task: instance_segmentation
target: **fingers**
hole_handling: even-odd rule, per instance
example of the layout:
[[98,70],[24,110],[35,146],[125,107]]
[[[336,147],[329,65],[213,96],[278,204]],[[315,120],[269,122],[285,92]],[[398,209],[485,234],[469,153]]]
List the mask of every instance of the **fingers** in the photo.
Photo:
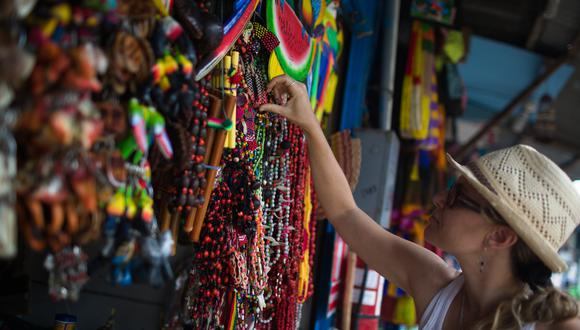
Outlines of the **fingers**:
[[280,85],[284,85],[287,80],[290,79],[288,76],[284,75],[274,77],[268,84],[267,87],[267,92],[271,92],[274,88],[276,86],[280,84]]
[[279,105],[273,104],[264,104],[266,105],[262,105],[259,110],[262,112],[269,112],[278,114],[283,115],[285,108],[285,107]]
[[287,94],[287,90],[286,85],[284,82],[284,80],[286,76],[279,76],[271,80],[267,87],[267,92],[273,94],[274,99],[276,103],[280,104],[282,103],[281,94]]
[[267,91],[268,93],[273,91],[275,97],[278,98],[280,94],[284,93],[288,93],[291,97],[297,95],[301,91],[300,87],[302,84],[293,79],[286,75],[282,75],[276,77],[271,80],[267,87]]

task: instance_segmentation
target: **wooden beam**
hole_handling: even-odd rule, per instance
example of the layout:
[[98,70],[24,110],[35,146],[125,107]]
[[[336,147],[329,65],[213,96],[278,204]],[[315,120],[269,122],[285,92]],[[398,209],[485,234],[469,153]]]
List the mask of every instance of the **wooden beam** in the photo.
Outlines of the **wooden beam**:
[[545,14],[541,13],[536,18],[532,27],[531,31],[528,36],[526,43],[526,48],[530,50],[533,50],[539,39],[545,27],[545,20],[544,15]]
[[534,49],[541,35],[545,29],[546,21],[554,19],[558,13],[560,1],[548,0],[544,10],[538,14],[531,29],[526,42],[526,48],[532,50]]
[[494,127],[511,114],[521,102],[528,98],[532,93],[556,71],[565,64],[578,52],[580,41],[580,32],[571,44],[568,53],[560,58],[550,66],[528,86],[517,95],[514,99],[492,118],[475,134],[471,137],[469,141],[459,148],[453,155],[457,160],[461,161],[474,147],[478,141]]

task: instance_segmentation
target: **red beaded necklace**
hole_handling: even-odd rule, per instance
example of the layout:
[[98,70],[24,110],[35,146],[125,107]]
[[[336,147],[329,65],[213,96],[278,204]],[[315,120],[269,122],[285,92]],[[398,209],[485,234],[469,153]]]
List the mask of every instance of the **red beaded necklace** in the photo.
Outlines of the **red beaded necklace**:
[[[307,181],[308,161],[306,146],[301,129],[275,114],[258,114],[255,108],[268,101],[265,90],[267,57],[262,49],[270,50],[274,43],[267,31],[258,24],[254,24],[252,37],[239,39],[235,48],[241,52],[241,80],[239,84],[236,148],[225,153],[202,230],[200,242],[196,246],[193,270],[190,275],[189,288],[186,300],[189,319],[188,323],[196,328],[246,329],[252,325],[258,329],[295,329],[300,321],[301,304],[305,299],[304,294],[299,295],[299,268],[307,250],[311,270],[314,253],[314,221],[305,220],[305,192],[307,185],[311,188],[311,182]],[[311,278],[309,278],[308,296],[312,291]]]

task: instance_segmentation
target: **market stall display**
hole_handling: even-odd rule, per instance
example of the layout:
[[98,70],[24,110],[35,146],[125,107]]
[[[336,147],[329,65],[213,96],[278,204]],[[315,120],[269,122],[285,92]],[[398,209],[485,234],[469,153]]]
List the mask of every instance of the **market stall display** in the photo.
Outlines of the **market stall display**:
[[[277,53],[283,62],[293,56],[288,48],[279,49],[292,31],[275,31],[259,16],[299,10],[309,28],[303,32],[310,46],[300,60],[310,64],[301,67],[301,80],[309,79],[313,106],[318,106],[320,119],[331,110],[337,76],[334,65],[340,51],[340,35],[334,1],[304,2],[292,9],[285,0],[257,1],[111,1],[9,1],[8,7],[17,14],[0,17],[3,25],[12,27],[0,44],[0,65],[6,69],[0,78],[3,95],[0,112],[0,133],[4,138],[0,150],[0,178],[4,183],[0,206],[7,218],[0,242],[2,256],[16,255],[16,227],[27,248],[46,256],[45,266],[49,273],[49,294],[55,300],[78,300],[95,259],[109,266],[109,284],[124,286],[139,282],[160,288],[175,278],[170,262],[179,244],[192,254],[184,297],[177,297],[177,311],[165,320],[166,327],[291,329],[299,324],[302,304],[312,293],[312,274],[315,246],[316,195],[313,189],[303,131],[279,116],[259,113],[256,108],[272,100],[266,89],[272,55]],[[97,255],[89,255],[83,246],[96,241],[100,247]],[[291,67],[284,64],[278,73],[292,73]]]

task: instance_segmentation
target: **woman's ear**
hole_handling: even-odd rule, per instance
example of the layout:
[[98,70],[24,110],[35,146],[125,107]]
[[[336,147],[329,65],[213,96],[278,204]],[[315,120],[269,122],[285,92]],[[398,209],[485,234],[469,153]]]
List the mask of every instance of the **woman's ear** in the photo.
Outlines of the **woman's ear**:
[[518,237],[514,230],[506,226],[498,225],[500,226],[495,226],[493,230],[487,235],[486,240],[486,244],[488,248],[495,249],[501,249],[508,248],[514,245],[517,241]]

